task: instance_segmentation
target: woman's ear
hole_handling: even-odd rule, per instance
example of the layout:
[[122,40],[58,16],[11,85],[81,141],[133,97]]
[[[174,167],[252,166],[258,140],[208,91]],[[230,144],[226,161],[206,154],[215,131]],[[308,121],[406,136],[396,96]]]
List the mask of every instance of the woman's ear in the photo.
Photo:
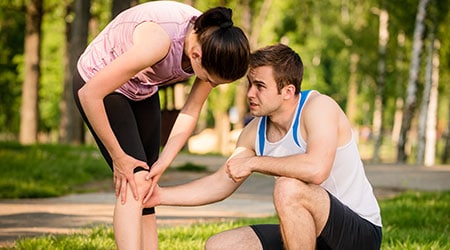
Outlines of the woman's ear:
[[194,46],[192,50],[191,57],[194,59],[200,59],[202,56],[202,52],[200,46]]

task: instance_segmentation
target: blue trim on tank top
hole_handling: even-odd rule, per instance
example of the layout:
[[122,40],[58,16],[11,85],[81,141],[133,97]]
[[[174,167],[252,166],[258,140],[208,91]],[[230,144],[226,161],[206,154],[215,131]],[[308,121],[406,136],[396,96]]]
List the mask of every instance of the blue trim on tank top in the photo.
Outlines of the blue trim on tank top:
[[[302,147],[301,146],[298,140],[297,133],[298,128],[299,124],[299,117],[304,104],[311,90],[306,90],[301,92],[301,96],[298,110],[297,111],[294,121],[293,128],[293,138],[295,143],[300,147]],[[266,122],[267,118],[266,116],[263,116],[260,123],[259,132],[258,134],[259,138],[259,148],[260,154],[262,157],[264,153],[265,139]]]
[[293,138],[295,143],[301,148],[301,146],[298,140],[298,128],[300,120],[299,117],[302,109],[307,97],[309,94],[311,90],[306,90],[301,93],[301,97],[299,107],[297,111],[296,118],[295,116],[293,127]]

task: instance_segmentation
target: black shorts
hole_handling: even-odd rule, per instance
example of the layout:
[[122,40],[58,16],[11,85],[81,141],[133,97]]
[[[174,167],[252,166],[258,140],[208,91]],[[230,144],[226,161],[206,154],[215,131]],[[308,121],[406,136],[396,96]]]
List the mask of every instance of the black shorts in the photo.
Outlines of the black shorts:
[[[367,250],[376,249],[380,249],[382,238],[382,231],[381,227],[375,225],[359,216],[349,208],[332,195],[329,193],[330,201],[330,212],[329,217],[323,230],[317,239],[316,249],[363,249]],[[250,226],[257,235],[261,242],[264,250],[284,249],[280,228],[279,224],[265,224],[263,225],[252,225]]]

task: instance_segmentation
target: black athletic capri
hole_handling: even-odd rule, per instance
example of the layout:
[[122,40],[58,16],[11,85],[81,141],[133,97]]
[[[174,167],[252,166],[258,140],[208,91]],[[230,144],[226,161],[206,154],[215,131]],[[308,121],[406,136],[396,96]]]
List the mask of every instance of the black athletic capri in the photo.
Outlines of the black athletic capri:
[[[333,250],[343,249],[347,250],[358,249],[371,250],[380,249],[382,238],[382,231],[381,227],[375,225],[359,216],[333,196],[334,195],[329,194],[331,204],[330,207],[330,214],[326,224],[316,243],[316,249],[322,250],[329,249],[335,249]],[[261,242],[264,250],[280,250],[284,248],[279,224],[264,224],[262,225],[252,225],[250,226],[257,235]]]
[[[135,101],[131,100],[119,93],[111,93],[104,98],[104,103],[107,116],[111,127],[122,149],[129,155],[139,160],[146,162],[151,167],[158,157],[160,146],[160,131],[161,117],[159,96],[157,93],[150,97],[141,101]],[[113,171],[113,163],[111,157],[103,144],[96,134],[82,109],[78,95],[78,91],[85,83],[79,74],[75,69],[73,80],[73,91],[75,102],[80,112],[83,119],[86,123],[94,138],[103,156]],[[144,208],[143,215],[154,214],[155,208]],[[145,169],[141,167],[134,170],[135,173]]]

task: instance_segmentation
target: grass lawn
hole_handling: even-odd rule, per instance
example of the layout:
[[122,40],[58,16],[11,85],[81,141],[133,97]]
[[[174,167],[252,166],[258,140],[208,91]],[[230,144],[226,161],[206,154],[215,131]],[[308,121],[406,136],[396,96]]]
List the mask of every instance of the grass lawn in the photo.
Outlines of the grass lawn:
[[[95,147],[81,146],[42,145],[38,146],[21,146],[9,143],[0,145],[0,198],[24,198],[58,196],[70,193],[96,191],[98,187],[91,188],[84,184],[111,178],[111,172]],[[407,192],[393,198],[380,201],[384,228],[382,249],[450,249],[450,192]],[[244,225],[260,223],[277,223],[277,217],[255,219],[245,219],[215,223],[196,224],[191,226],[163,228],[159,229],[160,249],[175,250],[202,249],[206,239],[214,233]],[[71,249],[115,249],[112,228],[107,225],[93,228],[87,228],[86,233],[66,235],[49,235],[45,237],[25,238],[18,240],[14,249],[44,249],[48,250]]]
[[[382,249],[402,250],[409,249],[421,249],[425,250],[434,249],[450,249],[450,192],[406,192],[394,198],[380,201],[384,227]],[[215,233],[240,226],[258,223],[277,223],[277,217],[256,219],[245,219],[216,223],[197,224],[190,226],[163,228],[159,230],[160,249],[165,250],[194,250],[202,249],[207,238]],[[85,234],[77,234],[58,236],[51,235],[44,237],[22,239],[16,242],[16,249],[52,249],[56,250],[63,249],[115,249],[112,227],[97,227],[91,229]]]
[[13,198],[29,198],[54,197],[76,192],[83,192],[96,191],[97,188],[85,184],[98,182],[97,180],[112,179],[112,175],[111,171],[95,146],[42,145],[34,146],[21,146],[17,144],[7,143],[0,143],[0,199]]

